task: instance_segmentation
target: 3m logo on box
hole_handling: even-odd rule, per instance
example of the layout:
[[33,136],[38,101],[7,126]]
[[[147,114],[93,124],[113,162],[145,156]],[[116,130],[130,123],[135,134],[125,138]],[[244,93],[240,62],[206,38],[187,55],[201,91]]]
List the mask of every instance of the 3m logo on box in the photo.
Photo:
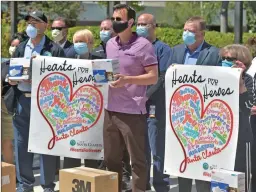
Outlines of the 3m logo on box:
[[113,172],[84,167],[75,167],[77,168],[73,168],[60,170],[59,179],[59,191],[62,192],[118,192],[118,174]]
[[82,180],[74,179],[73,179],[72,183],[74,186],[72,188],[72,192],[91,192],[91,182],[86,182]]

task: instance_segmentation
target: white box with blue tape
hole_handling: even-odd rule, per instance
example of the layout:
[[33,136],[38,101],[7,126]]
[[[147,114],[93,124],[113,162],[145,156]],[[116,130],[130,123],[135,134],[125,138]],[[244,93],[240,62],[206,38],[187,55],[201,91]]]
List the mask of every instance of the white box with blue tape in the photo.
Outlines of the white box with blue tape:
[[221,169],[214,169],[216,170],[212,170],[211,177],[211,192],[245,192],[245,173],[232,171]]
[[11,58],[10,61],[9,71],[8,76],[9,80],[16,81],[25,80],[29,80],[30,78],[30,65],[31,61],[30,59],[22,58]]

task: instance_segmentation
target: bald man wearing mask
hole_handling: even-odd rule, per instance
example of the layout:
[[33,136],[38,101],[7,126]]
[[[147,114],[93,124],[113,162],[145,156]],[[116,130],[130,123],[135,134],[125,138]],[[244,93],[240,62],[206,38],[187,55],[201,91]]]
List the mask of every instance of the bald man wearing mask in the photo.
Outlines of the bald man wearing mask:
[[150,181],[151,154],[152,153],[153,157],[153,185],[156,192],[169,192],[169,176],[163,173],[164,164],[165,142],[165,90],[163,84],[165,73],[167,69],[167,64],[171,54],[171,48],[166,44],[159,40],[156,36],[156,20],[154,16],[146,13],[139,16],[138,18],[136,31],[137,35],[145,38],[149,40],[152,44],[154,48],[155,53],[157,57],[158,65],[158,82],[154,85],[148,86],[147,93],[148,100],[146,104],[147,112],[147,126],[148,130],[147,147],[147,159],[149,170],[148,168],[147,190],[151,190]]

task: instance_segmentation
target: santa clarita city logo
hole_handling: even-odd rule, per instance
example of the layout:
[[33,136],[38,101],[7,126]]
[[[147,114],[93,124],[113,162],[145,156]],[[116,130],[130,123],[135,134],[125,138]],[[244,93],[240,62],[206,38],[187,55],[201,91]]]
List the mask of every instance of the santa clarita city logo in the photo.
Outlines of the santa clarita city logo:
[[103,147],[102,144],[97,144],[89,143],[85,141],[76,140],[72,139],[71,141],[70,139],[70,144],[71,146],[86,147]]

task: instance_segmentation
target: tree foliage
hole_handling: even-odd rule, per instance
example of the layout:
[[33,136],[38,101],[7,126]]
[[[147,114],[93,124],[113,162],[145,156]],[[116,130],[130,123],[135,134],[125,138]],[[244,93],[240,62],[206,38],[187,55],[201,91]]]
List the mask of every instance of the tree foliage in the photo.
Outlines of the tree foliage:
[[81,7],[81,2],[77,1],[34,1],[30,2],[18,2],[19,12],[28,12],[32,11],[37,10],[43,11],[48,17],[51,20],[58,16],[63,17],[64,17],[68,20],[76,20],[79,15],[81,11],[85,11],[85,10],[82,5]]
[[183,27],[184,24],[187,19],[192,16],[201,16],[205,19],[207,23],[210,23],[215,15],[218,14],[221,7],[221,2],[201,2],[197,1],[187,2],[176,2],[172,1],[174,2],[166,2],[166,5],[163,12],[161,16],[161,20],[165,23],[169,23],[172,27],[179,28]]
[[[131,6],[136,12],[142,11],[146,8],[144,6],[140,5],[139,1],[128,1],[127,4]],[[109,2],[105,1],[99,1],[99,3],[98,1],[99,5],[105,6],[107,7]],[[120,1],[115,1],[115,5],[116,4],[120,3]]]
[[245,3],[245,5],[244,6],[246,10],[246,14],[247,18],[248,28],[250,32],[256,32],[256,1],[248,1],[243,3]]

